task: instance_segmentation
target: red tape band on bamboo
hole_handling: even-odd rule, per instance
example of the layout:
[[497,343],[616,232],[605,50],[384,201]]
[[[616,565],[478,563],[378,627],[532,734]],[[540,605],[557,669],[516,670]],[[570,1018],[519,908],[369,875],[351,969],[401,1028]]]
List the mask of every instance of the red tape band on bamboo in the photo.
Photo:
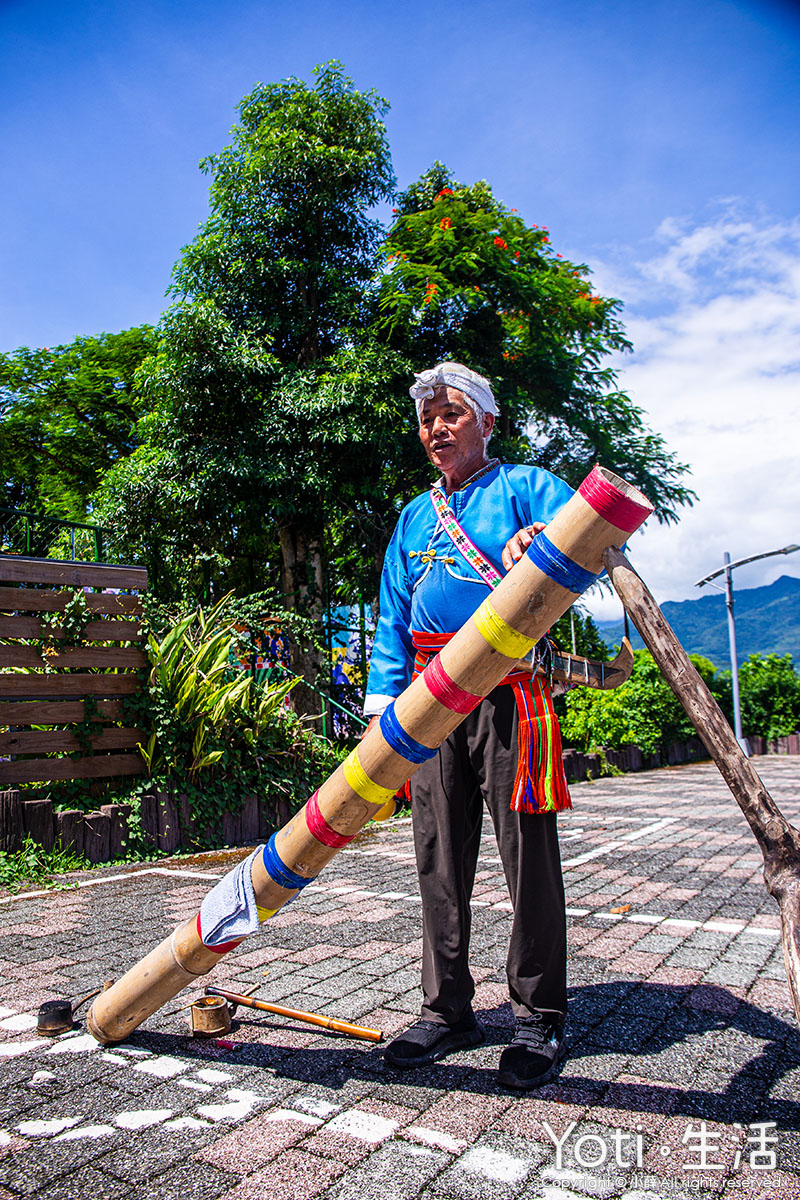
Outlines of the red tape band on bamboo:
[[578,493],[593,509],[601,517],[617,528],[627,533],[633,533],[652,512],[652,508],[643,506],[624,494],[603,476],[599,468],[595,467],[579,487]]
[[[241,944],[244,938],[239,938],[213,946],[208,946],[203,943],[212,953],[222,955],[229,952]],[[202,942],[201,918],[199,911],[196,920],[196,928],[198,936]]]
[[437,654],[426,667],[422,675],[430,693],[439,703],[452,711],[464,714],[470,713],[481,701],[483,697],[475,695],[460,688],[449,676],[441,664],[440,658]]
[[317,790],[311,797],[307,803],[306,810],[306,820],[309,831],[315,839],[322,844],[331,848],[341,848],[351,842],[356,835],[343,835],[334,830],[325,820],[319,808]]

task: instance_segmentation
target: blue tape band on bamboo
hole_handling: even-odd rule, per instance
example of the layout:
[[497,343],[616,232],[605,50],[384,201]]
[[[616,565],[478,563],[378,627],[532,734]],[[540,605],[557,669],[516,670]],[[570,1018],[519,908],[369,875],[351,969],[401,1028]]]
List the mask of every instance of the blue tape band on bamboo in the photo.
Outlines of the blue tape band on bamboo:
[[573,593],[580,596],[598,577],[572,560],[555,546],[541,531],[533,540],[527,551],[529,558],[549,579]]
[[265,868],[271,879],[280,886],[287,889],[302,889],[313,881],[315,877],[308,878],[297,875],[283,863],[275,848],[275,834],[273,834],[263,851],[263,860]]
[[433,758],[439,751],[435,748],[430,748],[412,738],[401,726],[396,716],[394,702],[381,714],[380,723],[380,729],[390,749],[413,764],[419,765]]

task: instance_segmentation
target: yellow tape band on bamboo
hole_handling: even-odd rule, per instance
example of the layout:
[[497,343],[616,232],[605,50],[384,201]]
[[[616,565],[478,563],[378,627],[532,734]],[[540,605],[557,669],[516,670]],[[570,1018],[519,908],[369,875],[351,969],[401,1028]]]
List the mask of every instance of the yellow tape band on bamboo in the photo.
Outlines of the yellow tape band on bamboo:
[[370,803],[383,805],[396,794],[397,787],[382,787],[369,778],[363,769],[358,758],[357,751],[354,749],[343,763],[343,770],[346,781],[353,791],[363,799]]
[[257,913],[259,922],[263,922],[275,915],[278,910],[269,910],[257,904]]
[[536,641],[514,629],[496,613],[488,597],[479,607],[473,618],[478,630],[489,645],[504,656],[517,660],[523,658]]

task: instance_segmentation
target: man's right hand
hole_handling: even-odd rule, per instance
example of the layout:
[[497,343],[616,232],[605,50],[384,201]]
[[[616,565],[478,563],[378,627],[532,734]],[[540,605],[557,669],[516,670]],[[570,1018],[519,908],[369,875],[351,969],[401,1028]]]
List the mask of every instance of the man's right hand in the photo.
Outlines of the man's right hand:
[[536,522],[532,525],[524,527],[509,539],[502,553],[502,565],[509,571],[523,555],[532,542],[535,535],[545,529],[545,524],[541,522]]

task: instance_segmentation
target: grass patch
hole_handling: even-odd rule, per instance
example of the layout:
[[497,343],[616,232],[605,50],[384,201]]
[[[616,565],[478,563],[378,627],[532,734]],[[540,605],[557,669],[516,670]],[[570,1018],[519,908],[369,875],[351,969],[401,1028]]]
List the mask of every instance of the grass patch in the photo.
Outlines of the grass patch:
[[0,852],[0,886],[16,893],[26,886],[43,886],[66,887],[74,885],[53,882],[53,877],[75,870],[88,869],[91,865],[84,855],[62,847],[59,840],[49,852],[27,835],[20,850],[10,853]]

